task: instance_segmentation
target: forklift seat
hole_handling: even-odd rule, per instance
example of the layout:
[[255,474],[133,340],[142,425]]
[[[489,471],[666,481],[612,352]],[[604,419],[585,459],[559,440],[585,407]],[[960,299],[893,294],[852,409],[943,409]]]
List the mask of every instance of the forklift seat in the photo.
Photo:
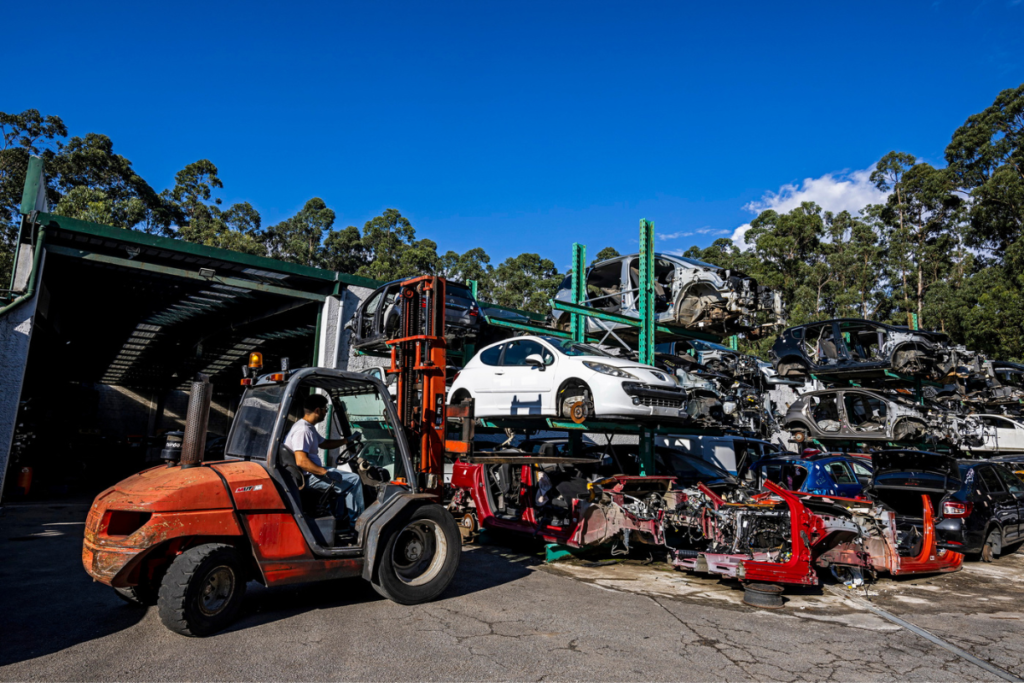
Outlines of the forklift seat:
[[304,473],[298,468],[293,451],[282,444],[278,452],[278,462],[283,474],[284,485],[289,495],[282,496],[289,508],[293,508],[293,501],[298,503],[298,510],[291,510],[303,518],[318,544],[324,547],[333,547],[337,528],[337,519],[332,513],[320,514],[326,502],[328,509],[335,509],[336,501],[330,494],[325,502],[325,492],[316,491],[306,486]]

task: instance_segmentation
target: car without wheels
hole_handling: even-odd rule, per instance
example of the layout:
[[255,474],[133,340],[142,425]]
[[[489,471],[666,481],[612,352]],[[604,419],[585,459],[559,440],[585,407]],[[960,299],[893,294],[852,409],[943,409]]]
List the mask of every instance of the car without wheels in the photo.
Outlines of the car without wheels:
[[[689,329],[725,335],[781,324],[784,313],[780,296],[746,275],[691,258],[655,253],[654,276],[655,311],[659,322],[674,324]],[[592,265],[586,272],[586,305],[605,312],[639,318],[639,253],[606,260]],[[595,333],[610,329],[626,329],[625,325],[587,317],[587,330]],[[571,277],[566,277],[555,294],[555,301],[572,301]],[[552,316],[556,324],[565,325],[568,321],[568,313],[553,308]]]
[[917,330],[860,319],[837,319],[787,328],[779,335],[769,352],[769,358],[781,377],[802,378],[811,375],[850,375],[883,377],[886,370],[906,375],[940,379],[962,370],[965,363],[974,360],[975,356],[961,347],[953,347],[944,333]]

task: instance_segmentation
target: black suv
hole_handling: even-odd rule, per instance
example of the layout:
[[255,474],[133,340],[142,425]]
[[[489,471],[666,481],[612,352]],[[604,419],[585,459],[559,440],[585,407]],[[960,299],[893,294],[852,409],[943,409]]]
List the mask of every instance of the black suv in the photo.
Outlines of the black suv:
[[967,554],[980,554],[983,561],[991,561],[1001,554],[1016,552],[1024,541],[1024,482],[1002,463],[989,460],[959,460],[959,469],[961,485],[958,490],[943,499],[941,509],[937,510],[936,527],[939,547]]

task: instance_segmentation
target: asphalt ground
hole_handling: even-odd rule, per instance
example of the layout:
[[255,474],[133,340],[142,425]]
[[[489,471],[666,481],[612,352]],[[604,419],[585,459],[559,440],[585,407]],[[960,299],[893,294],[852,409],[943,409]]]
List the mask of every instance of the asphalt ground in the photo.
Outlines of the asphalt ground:
[[[845,598],[820,589],[789,592],[783,610],[747,608],[735,584],[673,571],[662,564],[563,562],[545,565],[537,547],[518,541],[466,547],[456,581],[439,601],[409,608],[384,600],[359,579],[267,589],[251,583],[239,621],[227,631],[206,639],[187,639],[164,629],[155,610],[124,604],[109,587],[92,582],[80,565],[80,547],[87,502],[6,506],[0,519],[0,681],[184,680],[549,681],[572,680],[764,680],[923,681],[1001,680],[996,675]],[[1014,676],[1024,678],[1024,555],[1017,554],[988,565],[969,563],[957,574],[877,582],[866,590],[869,601]]]

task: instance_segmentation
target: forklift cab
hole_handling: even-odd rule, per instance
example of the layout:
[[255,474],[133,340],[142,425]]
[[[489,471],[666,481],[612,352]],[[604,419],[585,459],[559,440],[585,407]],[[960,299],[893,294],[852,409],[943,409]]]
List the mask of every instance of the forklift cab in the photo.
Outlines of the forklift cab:
[[283,445],[286,435],[298,419],[302,419],[302,399],[313,391],[326,395],[330,401],[326,432],[328,438],[360,436],[361,440],[347,453],[345,447],[330,452],[321,450],[321,459],[326,467],[336,467],[340,459],[355,456],[349,465],[342,466],[360,474],[366,508],[354,530],[360,535],[357,545],[361,544],[365,518],[370,517],[399,492],[416,493],[407,441],[397,436],[401,427],[384,385],[373,377],[323,368],[308,368],[286,374],[280,373],[260,380],[246,391],[239,405],[225,448],[225,458],[257,462],[267,469],[311,548],[319,555],[331,555],[350,546],[336,547],[335,536],[338,521],[325,507],[320,496],[306,487],[304,473],[295,466],[294,455]]

